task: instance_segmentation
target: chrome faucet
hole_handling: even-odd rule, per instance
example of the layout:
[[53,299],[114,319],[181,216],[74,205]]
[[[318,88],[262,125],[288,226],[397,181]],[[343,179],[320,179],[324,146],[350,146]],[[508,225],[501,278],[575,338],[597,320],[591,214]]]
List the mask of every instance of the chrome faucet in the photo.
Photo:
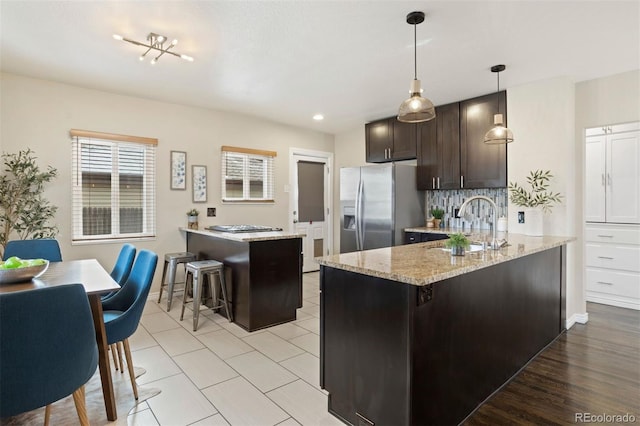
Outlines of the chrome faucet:
[[493,250],[499,250],[507,241],[499,242],[496,237],[497,226],[497,207],[495,203],[491,198],[484,196],[472,196],[465,201],[459,208],[458,216],[462,217],[467,206],[471,201],[478,200],[484,200],[491,204],[493,208],[493,212],[492,229],[493,236],[490,245]]

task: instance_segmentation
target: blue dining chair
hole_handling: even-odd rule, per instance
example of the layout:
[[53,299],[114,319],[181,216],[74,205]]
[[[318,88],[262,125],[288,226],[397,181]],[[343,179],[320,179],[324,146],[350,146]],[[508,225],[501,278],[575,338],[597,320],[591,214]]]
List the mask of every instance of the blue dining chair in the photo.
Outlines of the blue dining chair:
[[[136,253],[136,248],[131,244],[127,243],[122,246],[115,264],[110,274],[113,279],[122,287],[130,274]],[[103,301],[113,296],[117,292],[113,292],[106,295],[102,296],[101,300]]]
[[23,259],[33,259],[40,258],[48,260],[52,262],[57,262],[62,261],[62,257],[58,241],[54,239],[32,239],[30,240],[14,240],[7,242],[3,256],[5,260],[12,256],[16,256]]
[[[110,274],[113,279],[122,287],[130,274],[136,253],[136,248],[131,244],[127,243],[122,246],[113,268]],[[118,365],[122,372],[123,362],[121,349],[121,345],[115,344],[110,346],[116,370],[118,370]],[[101,297],[101,301],[104,301],[110,298],[118,292],[111,292]]]
[[147,250],[141,250],[136,259],[131,272],[126,282],[116,294],[102,303],[105,327],[108,346],[122,342],[124,350],[135,399],[138,399],[137,389],[128,339],[137,329],[155,273],[158,257],[154,252]]
[[98,356],[93,319],[85,290],[81,284],[66,285],[0,294],[0,418],[12,416],[45,406],[45,425],[49,420],[50,404],[72,393],[81,424],[88,424],[84,394],[84,385],[96,371]]
[[134,260],[136,253],[136,248],[131,244],[127,243],[122,246],[119,254],[113,269],[110,274],[115,281],[122,286],[126,281],[131,271]]

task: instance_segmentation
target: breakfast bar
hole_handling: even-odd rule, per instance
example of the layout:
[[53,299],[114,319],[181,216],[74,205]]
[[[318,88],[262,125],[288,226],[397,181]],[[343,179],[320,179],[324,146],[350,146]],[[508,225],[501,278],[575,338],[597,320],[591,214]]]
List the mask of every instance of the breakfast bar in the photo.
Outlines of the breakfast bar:
[[565,330],[565,306],[566,244],[575,239],[570,237],[532,237],[510,234],[508,245],[498,250],[479,251],[461,256],[452,256],[442,248],[443,240],[336,255],[316,259],[321,265],[321,309],[320,342],[321,385],[329,394],[329,411],[349,425],[388,425],[458,424]]
[[[249,332],[281,323],[296,320],[296,309],[302,306],[302,234],[279,231],[255,232],[243,232],[239,233],[188,229],[182,228],[186,233],[187,251],[195,254],[198,260],[213,259],[224,263],[226,271],[227,294],[230,300],[234,322]],[[224,316],[224,310],[220,310],[220,314]]]

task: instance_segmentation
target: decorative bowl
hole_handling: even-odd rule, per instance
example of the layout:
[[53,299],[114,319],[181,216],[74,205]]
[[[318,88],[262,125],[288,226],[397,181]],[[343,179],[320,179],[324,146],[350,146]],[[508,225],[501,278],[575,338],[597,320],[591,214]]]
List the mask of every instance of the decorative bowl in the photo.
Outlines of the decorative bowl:
[[47,269],[49,265],[49,261],[45,261],[45,264],[41,265],[24,267],[11,269],[0,269],[0,284],[8,284],[29,281],[34,278],[39,276],[44,273]]

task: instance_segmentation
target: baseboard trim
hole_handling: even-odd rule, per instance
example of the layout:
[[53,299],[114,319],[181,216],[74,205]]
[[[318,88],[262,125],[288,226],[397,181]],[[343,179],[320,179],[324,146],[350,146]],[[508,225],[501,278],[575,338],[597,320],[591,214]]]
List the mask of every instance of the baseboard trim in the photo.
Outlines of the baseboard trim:
[[586,312],[584,313],[579,313],[573,314],[570,318],[566,320],[566,329],[568,330],[576,323],[582,324],[586,324],[588,321],[588,313]]

